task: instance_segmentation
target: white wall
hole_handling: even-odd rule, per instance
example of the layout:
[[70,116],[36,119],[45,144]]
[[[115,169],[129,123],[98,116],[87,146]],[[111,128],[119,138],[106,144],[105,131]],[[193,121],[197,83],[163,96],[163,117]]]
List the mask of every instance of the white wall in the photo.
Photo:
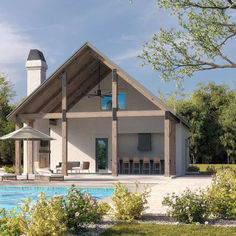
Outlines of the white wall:
[[189,157],[189,149],[187,145],[186,147],[186,140],[188,143],[189,132],[188,128],[184,125],[182,123],[178,123],[177,125],[176,123],[176,175],[179,176],[184,175],[186,172],[186,170],[190,160]]

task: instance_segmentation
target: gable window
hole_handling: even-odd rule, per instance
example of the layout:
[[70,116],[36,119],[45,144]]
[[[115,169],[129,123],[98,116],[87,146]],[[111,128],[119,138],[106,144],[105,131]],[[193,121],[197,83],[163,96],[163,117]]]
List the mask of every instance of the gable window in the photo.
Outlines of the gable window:
[[[112,96],[110,93],[110,95],[102,97],[101,102],[102,111],[103,110],[112,110]],[[126,109],[126,94],[124,93],[119,93],[118,96],[118,109],[122,110]]]
[[138,134],[138,150],[141,151],[150,151],[152,150],[151,139],[151,133],[142,133]]

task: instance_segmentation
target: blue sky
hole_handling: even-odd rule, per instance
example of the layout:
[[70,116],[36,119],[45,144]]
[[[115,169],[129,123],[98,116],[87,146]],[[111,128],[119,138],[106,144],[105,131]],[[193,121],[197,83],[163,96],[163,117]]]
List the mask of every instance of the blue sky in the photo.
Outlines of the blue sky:
[[[141,52],[141,46],[146,42],[150,41],[153,33],[158,32],[160,28],[168,28],[176,26],[176,18],[156,9],[155,0],[137,0],[131,5],[128,0],[39,0],[35,1],[29,0],[13,0],[9,1],[0,1],[0,7],[1,11],[0,18],[0,72],[8,75],[8,79],[13,82],[16,93],[15,102],[26,95],[26,73],[25,64],[28,53],[31,48],[37,48],[43,52],[48,65],[48,76],[54,71],[85,42],[88,41],[101,51],[153,93],[156,94],[159,88],[162,92],[169,92],[173,90],[175,86],[173,83],[164,83],[161,81],[158,73],[153,71],[150,66],[140,67],[141,60],[135,57]],[[224,82],[232,88],[235,77],[235,73],[233,69],[221,69],[213,71],[199,72],[193,77],[187,80],[184,84],[184,88],[188,91],[196,88],[196,84],[202,81],[212,80],[219,84]],[[235,58],[235,53],[236,45],[228,49],[228,55],[232,54]]]

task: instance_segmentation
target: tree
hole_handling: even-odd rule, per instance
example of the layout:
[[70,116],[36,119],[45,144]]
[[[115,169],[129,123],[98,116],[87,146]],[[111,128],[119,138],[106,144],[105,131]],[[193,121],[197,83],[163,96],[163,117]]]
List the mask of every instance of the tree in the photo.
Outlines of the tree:
[[208,163],[219,163],[226,162],[224,153],[230,153],[227,155],[235,155],[235,133],[236,135],[235,112],[236,108],[232,102],[235,97],[234,92],[225,85],[216,85],[213,83],[209,83],[205,86],[201,85],[193,94],[190,99],[180,100],[176,103],[176,110],[190,125],[190,152],[193,162]]
[[170,11],[170,14],[176,14],[178,18],[179,29],[177,30],[172,28],[168,30],[160,29],[160,32],[155,34],[150,42],[143,45],[143,53],[139,56],[143,61],[143,65],[147,64],[151,64],[154,70],[161,72],[161,76],[164,81],[172,81],[174,80],[180,83],[186,78],[192,76],[197,71],[201,71],[210,70],[218,68],[236,68],[236,64],[229,56],[225,55],[224,49],[229,43],[230,39],[233,39],[236,35],[236,23],[232,19],[233,11],[236,10],[236,0],[156,0],[158,8],[161,8]]
[[[9,105],[9,103],[11,99],[14,95],[14,93],[12,89],[12,84],[8,81],[7,81],[5,77],[1,76],[0,77],[0,136],[2,136],[10,132],[14,131],[14,122],[10,122],[6,120],[6,116],[12,111],[13,107],[13,106]],[[9,140],[4,140],[6,141],[0,141],[0,164],[12,164],[12,163],[14,159],[14,142]]]
[[[223,108],[220,117],[220,122],[222,126],[222,132],[220,138],[222,144],[227,154],[227,163],[230,163],[230,158],[236,157],[236,92],[234,92],[234,94],[230,100],[229,104]],[[236,158],[235,160],[231,160],[234,162],[236,161]]]

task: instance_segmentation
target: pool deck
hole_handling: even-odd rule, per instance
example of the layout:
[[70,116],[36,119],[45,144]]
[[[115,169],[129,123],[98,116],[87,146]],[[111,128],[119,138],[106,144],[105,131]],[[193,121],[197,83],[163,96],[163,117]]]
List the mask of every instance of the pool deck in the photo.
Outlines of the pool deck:
[[[112,187],[113,184],[118,181],[129,186],[134,186],[134,182],[138,181],[142,187],[147,184],[151,190],[150,196],[148,200],[148,207],[145,211],[146,214],[156,214],[161,215],[165,213],[165,209],[161,203],[164,196],[168,193],[174,192],[178,194],[182,192],[187,188],[188,188],[194,191],[199,188],[204,188],[211,183],[211,176],[187,176],[171,178],[158,175],[120,175],[116,177],[112,177],[111,175],[103,174],[79,174],[77,175],[70,175],[65,177],[65,181],[54,181],[48,182],[42,181],[28,180],[6,181],[0,182],[0,186],[71,186],[73,183],[75,186],[88,187]],[[106,203],[110,201],[109,199],[105,199]]]

